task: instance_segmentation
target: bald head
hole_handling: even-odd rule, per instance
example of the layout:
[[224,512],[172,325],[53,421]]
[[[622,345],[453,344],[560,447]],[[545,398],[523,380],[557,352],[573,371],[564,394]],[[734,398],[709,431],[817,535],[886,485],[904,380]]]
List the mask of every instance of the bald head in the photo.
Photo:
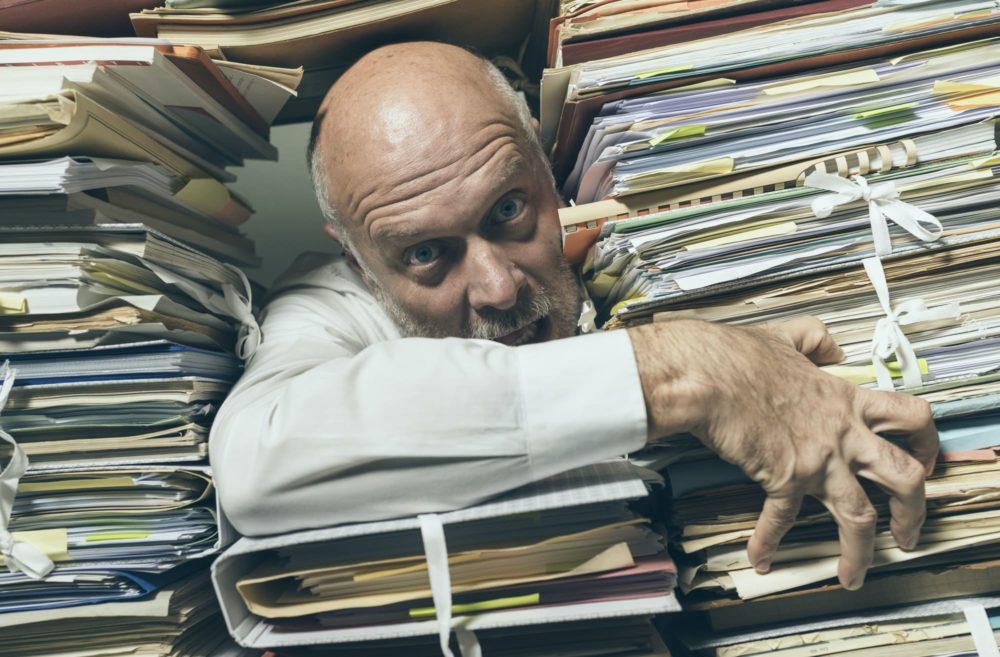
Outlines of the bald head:
[[562,257],[557,194],[527,107],[494,66],[460,48],[427,42],[387,46],[369,54],[342,76],[326,96],[313,131],[310,168],[329,232],[357,259],[370,290],[404,335],[495,339],[513,345],[571,335],[579,309],[574,279]]
[[[513,125],[527,150],[544,160],[528,109],[522,98],[510,86],[501,72],[491,63],[459,47],[431,42],[415,42],[386,46],[369,53],[348,70],[329,91],[322,104],[314,125],[309,151],[309,164],[320,205],[326,218],[337,231],[341,242],[349,248],[354,227],[365,219],[355,215],[361,206],[359,195],[367,194],[371,171],[407,171],[420,169],[419,163],[440,152],[457,151],[478,133],[499,121]],[[542,162],[532,164],[542,164],[542,175],[550,175]]]

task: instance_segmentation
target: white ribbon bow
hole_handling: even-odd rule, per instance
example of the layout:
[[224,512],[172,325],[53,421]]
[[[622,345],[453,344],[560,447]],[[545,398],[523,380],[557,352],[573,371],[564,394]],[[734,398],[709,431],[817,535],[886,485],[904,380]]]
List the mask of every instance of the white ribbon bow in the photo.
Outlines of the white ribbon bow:
[[252,311],[252,305],[249,297],[250,293],[250,284],[241,270],[239,273],[243,281],[246,294],[237,291],[232,285],[224,284],[223,291],[225,303],[230,312],[240,323],[235,349],[236,354],[242,361],[248,361],[254,354],[261,344],[262,336],[259,325]]
[[[22,572],[33,579],[41,579],[50,573],[55,566],[50,558],[33,545],[15,538],[8,529],[19,480],[27,470],[28,462],[27,456],[10,434],[0,429],[0,438],[13,446],[12,456],[9,463],[0,473],[0,551],[10,572]],[[9,361],[5,361],[0,368],[0,412],[3,409],[14,383],[16,371],[9,366]]]
[[943,226],[937,218],[917,207],[899,200],[900,194],[892,181],[871,185],[860,175],[848,179],[828,173],[814,172],[805,177],[804,185],[834,193],[816,198],[811,205],[814,215],[821,219],[830,216],[836,207],[862,199],[868,203],[870,220],[876,253],[881,256],[890,254],[892,250],[889,230],[886,218],[890,219],[913,236],[924,241],[936,241],[943,233]]
[[863,264],[885,314],[876,324],[873,336],[871,353],[878,387],[887,390],[894,390],[892,375],[886,363],[889,358],[894,355],[901,371],[905,388],[918,387],[922,384],[922,376],[916,354],[901,327],[923,322],[958,319],[961,314],[958,303],[952,302],[931,308],[921,299],[912,299],[899,304],[894,308],[890,307],[888,287],[880,259],[876,257],[863,260]]

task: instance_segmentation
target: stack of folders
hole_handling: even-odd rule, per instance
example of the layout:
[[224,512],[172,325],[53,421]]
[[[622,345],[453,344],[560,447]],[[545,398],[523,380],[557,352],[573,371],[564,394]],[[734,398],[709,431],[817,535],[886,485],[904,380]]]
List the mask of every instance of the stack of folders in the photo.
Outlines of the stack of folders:
[[[686,608],[696,615],[675,630],[691,650],[708,655],[905,655],[996,654],[995,630],[1000,627],[1000,341],[1000,164],[995,123],[1000,115],[1000,47],[996,7],[960,2],[820,2],[796,5],[797,17],[763,24],[747,2],[725,18],[712,17],[684,26],[702,36],[667,47],[574,64],[563,119],[583,116],[585,87],[599,99],[566,156],[565,191],[581,203],[562,212],[568,255],[578,258],[606,329],[689,317],[745,326],[813,314],[825,322],[846,353],[830,373],[871,388],[904,390],[930,401],[942,439],[942,456],[927,484],[928,518],[916,551],[899,550],[889,531],[889,498],[874,486],[869,491],[879,515],[874,564],[863,590],[850,593],[836,584],[838,528],[819,502],[807,503],[776,555],[772,573],[758,576],[746,559],[746,546],[763,502],[763,492],[735,468],[715,458],[692,437],[674,435],[635,459],[665,472],[672,492],[672,536]],[[599,41],[569,30],[562,47],[578,42],[574,57]],[[715,32],[726,23],[756,26]],[[712,55],[702,62],[689,57],[699,51]]]
[[539,72],[542,64],[545,26],[555,10],[555,0],[380,0],[376,2],[357,0],[166,0],[165,5],[131,14],[136,35],[204,46],[214,57],[236,63],[266,66],[305,67],[305,75],[297,101],[290,103],[280,120],[311,120],[326,90],[347,67],[375,46],[398,41],[426,39],[471,46],[490,58],[501,56],[518,61],[527,68]]
[[518,490],[489,503],[442,514],[308,531],[268,539],[239,539],[212,567],[230,631],[247,648],[273,648],[283,657],[306,655],[518,655],[627,655],[637,657],[669,654],[649,619],[652,614],[679,610],[673,594],[677,572],[664,547],[664,540],[638,506],[650,503],[647,486],[662,483],[656,476],[621,460],[578,469]]
[[275,158],[267,126],[291,91],[276,96],[270,80],[222,71],[199,48],[136,40],[67,40],[0,40],[0,330],[0,454],[6,466],[0,476],[0,653],[7,655],[226,655],[224,626],[209,587],[208,560],[232,539],[216,504],[205,444],[212,417],[259,341],[251,283],[236,265],[254,264],[253,246],[237,229],[252,210],[223,184],[234,177],[223,169],[251,157]]

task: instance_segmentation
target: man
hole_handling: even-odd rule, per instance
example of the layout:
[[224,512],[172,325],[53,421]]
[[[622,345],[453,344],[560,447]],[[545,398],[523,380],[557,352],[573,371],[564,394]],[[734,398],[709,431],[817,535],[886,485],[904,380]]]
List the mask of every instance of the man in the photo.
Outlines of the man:
[[[892,534],[903,549],[915,546],[925,513],[923,481],[937,454],[937,438],[926,403],[906,395],[862,390],[820,371],[813,363],[837,362],[843,355],[820,322],[809,318],[765,328],[733,328],[696,321],[678,321],[573,338],[579,305],[577,286],[562,257],[557,195],[528,110],[492,66],[459,48],[428,42],[383,47],[357,62],[328,93],[314,128],[311,165],[328,232],[344,246],[348,256],[302,264],[278,283],[263,318],[264,342],[217,418],[210,448],[222,501],[237,530],[253,535],[456,508],[561,471],[640,449],[649,439],[687,430],[763,485],[768,496],[748,550],[752,564],[765,573],[780,539],[792,524],[805,494],[821,499],[839,523],[842,552],[838,577],[847,588],[858,589],[872,560],[876,515],[857,478],[873,481],[891,493]],[[912,455],[875,435],[879,431],[906,435]]]

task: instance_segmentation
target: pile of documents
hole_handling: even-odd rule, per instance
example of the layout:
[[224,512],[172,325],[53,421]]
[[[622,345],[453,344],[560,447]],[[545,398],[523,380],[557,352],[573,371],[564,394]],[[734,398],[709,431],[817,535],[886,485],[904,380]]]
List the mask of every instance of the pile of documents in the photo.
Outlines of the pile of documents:
[[522,65],[508,67],[533,73],[541,70],[546,22],[554,12],[555,0],[381,0],[377,2],[354,0],[272,0],[245,2],[222,0],[167,0],[165,5],[131,15],[136,35],[203,46],[215,59],[261,66],[305,67],[305,75],[298,98],[287,107],[280,120],[310,120],[330,85],[356,60],[380,44],[412,40],[432,40],[474,47],[486,57],[505,57]]
[[256,290],[238,266],[256,263],[252,244],[237,228],[252,214],[249,206],[224,185],[234,177],[224,169],[248,158],[276,158],[268,137],[269,124],[292,91],[243,70],[220,68],[198,48],[145,40],[12,39],[0,41],[0,327],[0,457],[6,465],[0,476],[0,555],[0,653],[19,656],[79,654],[232,655],[208,579],[209,558],[233,539],[218,509],[206,456],[212,417],[261,339],[252,301]]
[[635,502],[648,503],[648,486],[663,483],[654,475],[620,459],[573,471],[515,491],[492,502],[452,512],[309,531],[271,538],[238,540],[212,567],[230,631],[243,646],[278,649],[285,655],[449,654],[454,633],[456,651],[469,657],[481,648],[489,655],[668,655],[649,619],[652,614],[678,610],[673,591],[677,572],[664,547],[664,540]]
[[916,550],[900,551],[889,531],[888,496],[874,485],[866,486],[879,514],[874,565],[861,592],[848,592],[836,584],[838,528],[820,502],[808,502],[778,550],[771,573],[759,576],[747,561],[746,546],[765,498],[761,489],[689,436],[671,436],[633,459],[665,473],[672,493],[671,534],[686,609],[694,614],[673,630],[695,653],[725,656],[764,654],[939,655],[994,650],[1000,612],[1000,270],[1000,157],[996,133],[1000,107],[1000,11],[974,2],[820,2],[808,3],[705,2],[703,20],[678,26],[667,2],[628,9],[629,3],[574,3],[554,27],[553,63],[567,65],[547,71],[548,128],[566,194],[579,204],[561,212],[569,257],[577,259],[606,329],[691,317],[745,326],[813,314],[825,322],[846,353],[828,372],[867,387],[904,390],[930,401],[942,439],[942,457],[927,484],[928,519]]

